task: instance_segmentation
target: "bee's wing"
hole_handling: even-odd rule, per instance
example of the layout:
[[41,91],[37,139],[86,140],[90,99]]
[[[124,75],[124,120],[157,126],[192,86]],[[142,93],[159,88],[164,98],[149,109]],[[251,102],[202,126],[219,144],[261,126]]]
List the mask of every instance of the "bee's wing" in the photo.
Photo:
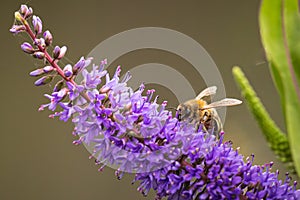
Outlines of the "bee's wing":
[[210,96],[216,94],[217,87],[216,86],[212,86],[210,87],[209,87],[205,89],[201,92],[200,93],[195,99],[198,100],[202,99],[203,97]]
[[213,108],[219,107],[232,106],[241,104],[242,102],[241,100],[230,98],[226,98],[224,99],[223,99],[219,101],[214,102],[205,106],[202,108],[201,109],[201,110]]

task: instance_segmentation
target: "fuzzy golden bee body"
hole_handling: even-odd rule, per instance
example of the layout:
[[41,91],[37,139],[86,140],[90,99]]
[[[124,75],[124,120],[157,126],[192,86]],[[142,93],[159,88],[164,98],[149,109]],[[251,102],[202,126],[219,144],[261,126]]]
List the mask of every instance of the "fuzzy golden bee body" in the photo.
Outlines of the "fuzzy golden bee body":
[[198,128],[201,124],[205,130],[213,134],[217,135],[223,130],[223,126],[219,116],[215,108],[220,107],[237,105],[243,102],[237,99],[226,98],[219,101],[208,104],[203,98],[208,97],[215,94],[217,89],[216,85],[205,89],[194,99],[189,100],[181,104],[177,108],[177,117],[179,121],[185,121],[197,125]]

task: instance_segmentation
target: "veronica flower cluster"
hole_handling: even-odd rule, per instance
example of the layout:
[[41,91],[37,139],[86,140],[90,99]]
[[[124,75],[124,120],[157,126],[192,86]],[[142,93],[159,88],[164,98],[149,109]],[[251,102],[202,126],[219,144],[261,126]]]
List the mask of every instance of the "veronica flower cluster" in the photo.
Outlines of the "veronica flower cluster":
[[[55,85],[51,94],[44,94],[49,99],[49,103],[41,105],[40,110],[48,109],[55,112],[49,117],[57,117],[63,121],[72,120],[75,126],[73,134],[79,138],[72,143],[76,145],[83,144],[92,149],[91,158],[95,158],[101,171],[105,165],[115,167],[117,177],[121,178],[124,172],[137,173],[133,182],[139,181],[138,191],[145,195],[152,189],[156,191],[156,200],[166,197],[171,200],[176,199],[182,200],[197,199],[300,199],[300,191],[296,189],[296,181],[292,185],[288,173],[284,182],[278,179],[279,172],[271,172],[272,163],[261,166],[253,165],[253,155],[244,161],[243,156],[237,150],[233,149],[231,142],[223,142],[223,132],[219,139],[200,128],[196,130],[194,125],[179,122],[166,108],[166,101],[159,105],[154,94],[154,90],[149,90],[143,95],[145,87],[142,83],[136,92],[126,84],[131,76],[129,72],[121,78],[121,68],[117,67],[114,75],[110,76],[106,70],[107,60],[103,60],[99,65],[93,64],[91,70],[87,69],[93,59],[81,57],[75,65],[67,64],[62,68],[57,64],[65,55],[67,48],[58,46],[52,47],[53,38],[49,30],[43,32],[41,19],[33,14],[32,8],[22,5],[19,11],[15,12],[16,22],[10,30],[14,35],[25,31],[33,42],[25,42],[20,46],[24,52],[44,61],[45,65],[32,71],[29,75],[40,78],[34,82],[36,86],[44,85],[56,81]],[[83,79],[79,84],[75,82],[77,75],[82,75]],[[48,53],[52,49],[52,56]]]

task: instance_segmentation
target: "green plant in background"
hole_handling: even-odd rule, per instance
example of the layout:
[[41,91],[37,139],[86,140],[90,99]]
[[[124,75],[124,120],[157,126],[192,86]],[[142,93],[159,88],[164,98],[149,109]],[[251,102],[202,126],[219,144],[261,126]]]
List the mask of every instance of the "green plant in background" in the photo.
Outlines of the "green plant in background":
[[298,4],[298,0],[263,0],[261,4],[260,17],[259,15],[260,30],[262,41],[266,54],[270,69],[274,82],[279,94],[284,115],[287,134],[283,133],[276,125],[270,117],[239,67],[233,67],[233,74],[238,85],[239,85],[253,115],[258,122],[271,148],[279,158],[283,162],[287,163],[294,168],[300,178],[300,88],[299,90],[300,82],[300,20]]
[[282,162],[287,163],[293,169],[292,158],[288,140],[286,134],[282,132],[279,128],[271,118],[253,89],[242,71],[239,67],[234,67],[233,72],[236,81],[240,87],[243,95],[250,109],[267,139],[271,148]]

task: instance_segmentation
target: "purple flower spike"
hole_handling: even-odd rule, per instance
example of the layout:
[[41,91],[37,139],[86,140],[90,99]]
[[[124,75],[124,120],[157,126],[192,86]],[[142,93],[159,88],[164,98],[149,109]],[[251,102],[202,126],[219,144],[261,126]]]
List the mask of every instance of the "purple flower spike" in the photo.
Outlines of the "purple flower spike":
[[32,45],[27,42],[24,42],[21,46],[21,48],[25,53],[32,54],[35,52],[35,49],[31,46]]
[[51,82],[53,78],[53,76],[45,76],[41,78],[34,82],[36,83],[33,83],[37,86],[39,86],[47,84]]
[[[151,189],[155,190],[158,199],[166,198],[170,200],[177,199],[183,200],[212,199],[300,199],[299,192],[294,185],[290,185],[289,177],[282,183],[278,178],[278,173],[271,173],[272,163],[261,166],[253,165],[253,156],[244,161],[243,156],[233,148],[231,142],[223,142],[224,133],[220,134],[219,139],[200,128],[196,131],[193,125],[178,123],[177,118],[172,116],[171,112],[164,110],[168,102],[164,101],[160,106],[157,102],[157,98],[153,98],[155,90],[148,90],[147,96],[141,95],[146,87],[142,84],[139,90],[134,91],[126,84],[131,76],[129,73],[120,81],[120,68],[118,67],[112,79],[104,68],[104,61],[102,66],[94,65],[90,72],[85,69],[81,71],[84,78],[81,85],[75,85],[66,81],[66,87],[63,87],[63,80],[56,84],[54,91],[51,95],[45,95],[51,102],[41,106],[40,110],[47,108],[54,111],[58,105],[62,111],[53,113],[50,117],[57,117],[65,122],[73,116],[72,120],[75,125],[74,134],[80,137],[73,143],[77,145],[82,143],[89,145],[94,143],[92,156],[104,165],[109,165],[117,166],[116,177],[121,178],[124,172],[137,172],[135,180],[140,182],[138,190],[146,196]],[[82,57],[76,65],[79,69],[84,66]],[[80,94],[85,91],[90,101],[86,101]],[[71,69],[71,65],[66,65],[66,71]],[[41,79],[37,84],[45,83]]]
[[53,39],[52,35],[49,30],[48,30],[44,32],[43,37],[44,37],[46,46],[48,46],[52,44]]
[[35,33],[38,34],[42,33],[42,23],[41,19],[37,16],[34,15],[32,18],[32,22],[34,29]]
[[[27,20],[33,13],[30,7],[22,5],[19,12],[15,12],[15,19],[24,25],[15,25],[9,30],[13,33],[26,31],[34,42],[33,46],[26,42],[21,45],[22,50],[36,58],[45,60],[48,66],[30,72],[30,76],[43,76],[34,82],[37,87],[50,83],[54,77],[61,76],[61,78],[55,85],[52,93],[43,95],[49,100],[46,104],[41,105],[40,110],[48,109],[55,112],[48,117],[57,117],[64,122],[71,119],[75,126],[73,135],[78,137],[73,143],[77,145],[81,144],[88,145],[91,150],[91,158],[96,158],[96,163],[100,165],[99,172],[106,166],[114,167],[118,179],[122,178],[123,174],[127,172],[136,174],[134,182],[139,182],[138,191],[146,196],[150,190],[154,190],[156,194],[156,200],[166,199],[171,200],[226,199],[287,199],[296,200],[300,199],[300,190],[296,190],[296,181],[293,185],[288,173],[283,181],[278,178],[279,172],[272,172],[273,163],[271,162],[262,166],[253,164],[254,155],[245,159],[238,149],[234,149],[231,142],[224,141],[224,131],[217,137],[203,129],[201,125],[196,130],[195,125],[188,122],[178,123],[178,118],[166,109],[167,101],[159,104],[154,94],[155,90],[150,90],[143,96],[145,85],[141,84],[140,89],[134,90],[126,84],[131,77],[129,72],[125,74],[124,78],[120,79],[121,69],[119,65],[112,76],[105,70],[107,63],[106,59],[100,62],[99,66],[94,64],[89,72],[86,67],[91,63],[92,58],[81,57],[77,63],[73,66],[69,64],[62,69],[57,65],[57,61],[63,58],[67,50],[66,46],[61,47],[55,46],[53,53],[53,61],[48,55],[47,46],[52,45],[53,36],[48,30],[43,33],[43,37],[36,37],[42,33],[42,20],[36,16],[32,17],[33,30]],[[83,79],[80,83],[76,83],[78,74],[82,75]],[[37,44],[38,48],[34,48]]]
[[69,64],[65,66],[63,70],[65,76],[67,77],[71,77],[73,75],[72,66]]

